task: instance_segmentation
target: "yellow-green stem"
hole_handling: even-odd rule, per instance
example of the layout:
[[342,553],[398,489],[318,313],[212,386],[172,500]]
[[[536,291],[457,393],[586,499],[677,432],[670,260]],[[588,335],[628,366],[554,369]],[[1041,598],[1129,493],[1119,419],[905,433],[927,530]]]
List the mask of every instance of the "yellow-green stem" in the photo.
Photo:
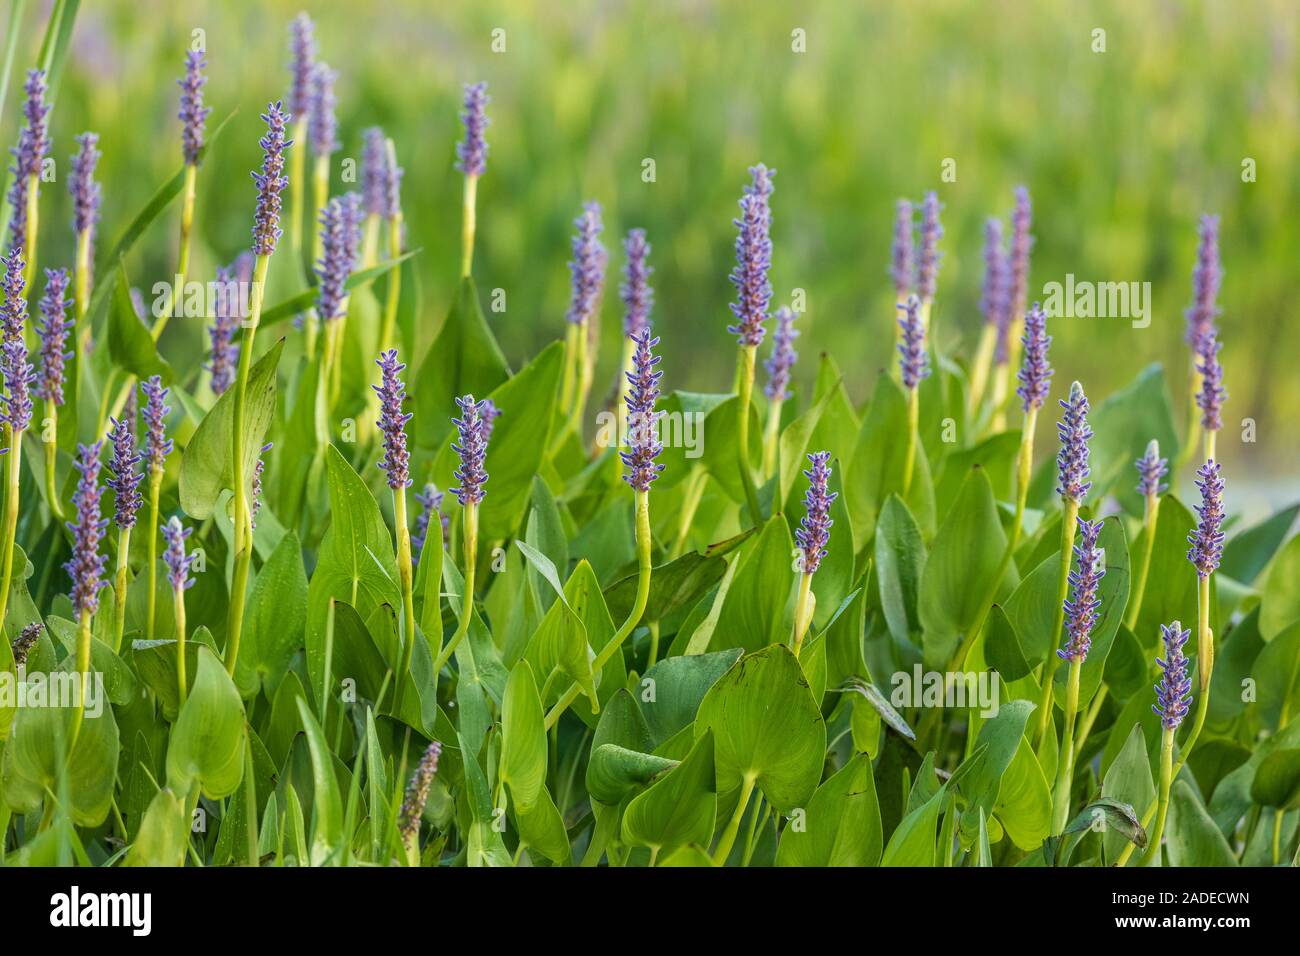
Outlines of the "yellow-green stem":
[[777,462],[777,456],[783,399],[774,399],[769,403],[764,442],[762,469],[762,478],[766,480],[774,475]]
[[1063,736],[1059,750],[1057,779],[1053,799],[1053,835],[1060,835],[1068,822],[1074,762],[1074,729],[1080,690],[1081,658],[1070,662],[1064,711]]
[[1022,425],[1021,441],[1017,463],[1017,490],[1016,509],[1010,539],[1008,543],[1008,551],[1013,554],[1018,545],[1023,528],[1023,523],[1032,472],[1033,451],[1038,411],[1037,405],[1031,405],[1025,415]]
[[[593,681],[599,685],[601,669],[621,650],[621,646],[640,621],[647,607],[652,571],[652,542],[648,506],[648,492],[637,490],[636,495],[636,541],[639,568],[637,589],[633,608],[621,627],[597,654],[592,663]],[[565,692],[545,717],[545,729],[550,730],[582,691],[576,681]]]
[[[290,245],[293,259],[297,268],[305,268],[302,252],[303,248],[303,211],[306,197],[304,176],[305,150],[301,147],[289,150],[289,162],[290,166],[288,191]],[[292,142],[305,145],[307,133],[307,115],[301,115],[294,120]]]
[[369,269],[378,263],[379,232],[382,222],[382,216],[376,212],[370,212],[365,219],[363,237],[361,260],[361,269]]
[[461,274],[462,278],[470,276],[472,271],[476,225],[476,198],[478,175],[466,175],[464,179],[462,237],[462,251]]
[[1161,842],[1166,821],[1173,775],[1173,758],[1174,730],[1165,727],[1162,734],[1160,757],[1160,779],[1155,826],[1149,836],[1148,848],[1143,861],[1144,866],[1154,865],[1160,859]]
[[742,779],[739,798],[734,812],[721,836],[712,858],[714,866],[720,866],[724,865],[734,845],[742,818],[755,788],[756,778],[753,774],[746,774]]
[[578,326],[573,323],[566,323],[564,365],[561,384],[560,399],[561,410],[566,414],[572,414],[574,394],[577,378],[575,373],[578,343]]
[[148,582],[145,636],[146,640],[154,640],[156,607],[157,567],[158,552],[157,547],[159,531],[160,494],[163,471],[159,468],[151,468],[149,472],[149,520],[147,524],[149,534],[147,549],[147,570]]
[[[381,348],[386,350],[397,346],[396,322],[401,290],[401,267],[395,267],[388,274],[387,290],[381,338]],[[400,212],[388,220],[388,241],[390,259],[397,259],[401,254],[402,217]]]
[[1076,761],[1081,757],[1083,748],[1105,700],[1108,692],[1108,687],[1103,683],[1098,688],[1079,728],[1076,733],[1076,738],[1074,746],[1074,757]]
[[800,578],[793,625],[792,646],[795,657],[799,657],[802,644],[810,623],[809,602],[811,593],[812,573],[806,572],[801,574]]
[[478,544],[478,504],[470,502],[465,505],[462,512],[463,573],[464,585],[461,603],[461,613],[457,629],[452,639],[436,657],[433,667],[435,690],[440,671],[448,662],[461,642],[467,634],[473,614],[474,593]]
[[126,605],[128,593],[129,554],[131,527],[119,528],[116,571],[114,589],[114,618],[113,649],[115,653],[120,652],[124,631]]
[[1053,678],[1060,659],[1056,653],[1064,621],[1064,603],[1068,595],[1069,577],[1080,502],[1069,499],[1064,499],[1061,532],[1061,548],[1057,595],[1052,629],[1049,634],[1049,651],[1044,663],[1037,738],[1041,740],[1052,718]]
[[322,155],[315,158],[313,170],[313,204],[315,223],[313,236],[312,261],[316,262],[323,257],[323,227],[319,220],[321,212],[327,206],[329,195],[329,180],[330,172],[328,155]]
[[692,466],[687,482],[688,482],[681,509],[678,532],[670,557],[675,559],[683,553],[692,525],[693,519],[702,498],[707,481],[707,473],[703,466],[697,464]]
[[973,420],[977,418],[992,367],[992,363],[996,340],[996,327],[987,322],[982,329],[971,370],[970,387],[968,402],[968,416]]
[[1175,469],[1175,473],[1190,462],[1201,440],[1201,413],[1197,399],[1202,383],[1203,376],[1197,367],[1197,362],[1194,355],[1189,379],[1187,435]]
[[92,638],[91,627],[91,612],[84,608],[79,615],[76,657],[76,672],[79,676],[81,691],[77,707],[72,716],[72,727],[69,735],[68,752],[71,754],[79,733],[83,719],[89,687]]
[[21,470],[22,430],[15,431],[5,422],[3,431],[8,440],[9,451],[7,457],[8,475],[4,523],[3,550],[3,576],[0,580],[0,631],[3,630],[13,570],[16,545],[16,528],[18,519]]
[[58,405],[53,402],[46,401],[46,422],[42,424],[44,433],[52,437],[44,441],[45,477],[46,495],[52,515],[58,520],[62,520],[64,516],[57,485],[56,472],[57,459]]
[[1135,630],[1143,601],[1153,555],[1160,503],[1159,497],[1153,493],[1145,496],[1144,517],[1144,530],[1145,538],[1142,556],[1135,582],[1133,598],[1130,602],[1125,623],[1129,630]]
[[618,382],[616,405],[616,411],[618,424],[617,441],[620,446],[624,443],[627,427],[628,412],[625,399],[631,386],[626,375],[634,370],[635,343],[629,335],[624,342],[621,372]]
[[406,490],[404,486],[394,489],[394,516],[397,540],[397,561],[403,604],[403,642],[400,672],[396,676],[397,689],[395,698],[397,713],[401,712],[405,676],[409,674],[416,634],[413,598],[413,567],[411,537],[407,523]]
[[1205,459],[1208,461],[1215,460],[1216,454],[1216,446],[1217,430],[1211,429],[1205,429],[1204,436]]
[[570,427],[581,442],[583,433],[583,423],[590,384],[589,359],[589,338],[588,319],[576,324],[574,363],[575,385]]
[[36,257],[36,249],[39,227],[39,173],[33,173],[28,176],[26,196],[26,229],[24,255],[25,260],[24,285],[30,292],[35,273]]
[[187,697],[188,687],[186,656],[187,629],[186,624],[185,594],[183,587],[173,587],[173,600],[177,641],[177,680],[179,705],[183,706]]
[[172,305],[158,320],[158,325],[155,329],[155,342],[161,333],[169,315],[179,315],[185,295],[185,283],[189,267],[191,240],[196,193],[196,182],[197,166],[193,164],[186,164],[185,172],[177,273]]
[[904,462],[902,489],[904,499],[909,495],[919,443],[919,387],[907,388],[907,409],[908,431]]
[[749,457],[749,415],[755,376],[756,346],[743,344],[739,350],[737,380],[738,403],[737,408],[738,436],[738,463],[742,485],[745,494],[751,522],[756,526],[760,520],[760,512]]
[[74,284],[74,306],[75,322],[78,329],[77,340],[80,344],[78,355],[84,354],[86,343],[89,339],[90,329],[83,324],[88,310],[91,284],[91,270],[90,251],[91,233],[89,229],[77,233]]
[[992,403],[993,413],[991,423],[991,429],[995,432],[1005,431],[1006,426],[1006,406],[1009,396],[1008,390],[1010,365],[1006,362],[1002,362],[995,365]]

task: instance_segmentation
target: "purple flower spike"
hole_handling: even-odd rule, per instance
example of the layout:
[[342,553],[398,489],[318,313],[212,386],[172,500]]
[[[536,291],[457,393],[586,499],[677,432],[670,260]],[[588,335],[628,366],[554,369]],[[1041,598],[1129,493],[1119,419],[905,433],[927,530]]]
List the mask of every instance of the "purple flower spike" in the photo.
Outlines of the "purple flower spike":
[[925,331],[920,318],[920,300],[914,295],[909,297],[907,304],[898,306],[898,310],[903,313],[903,318],[898,320],[902,331],[902,340],[898,347],[902,382],[907,389],[916,389],[922,379],[930,375],[929,359],[925,343]]
[[920,251],[917,287],[922,300],[933,300],[936,291],[937,275],[940,258],[938,243],[943,234],[939,216],[941,207],[935,192],[931,192],[925,195],[920,233]]
[[304,11],[298,14],[290,25],[290,39],[292,83],[289,101],[290,110],[294,115],[307,116],[310,108],[312,72],[315,64],[316,50],[313,22]]
[[28,657],[38,641],[45,626],[38,620],[25,626],[11,646],[15,672],[19,672],[25,667]]
[[1149,442],[1144,456],[1135,463],[1139,476],[1137,491],[1143,497],[1155,497],[1167,490],[1167,485],[1160,480],[1168,474],[1168,461],[1159,456],[1159,443],[1154,439]]
[[77,233],[93,232],[98,222],[101,197],[101,187],[94,177],[97,164],[102,154],[97,147],[98,135],[87,131],[76,138],[79,148],[72,158],[69,179],[69,188],[73,201],[74,211],[73,224]]
[[220,396],[233,384],[236,370],[239,348],[232,339],[241,319],[241,299],[236,269],[232,267],[218,267],[216,275],[217,291],[214,321],[209,331],[211,347],[210,352],[210,364],[206,367],[211,376],[210,386],[214,395]]
[[269,105],[262,119],[267,123],[268,131],[259,142],[264,154],[261,172],[252,174],[258,190],[258,196],[253,231],[253,252],[260,256],[273,254],[278,240],[282,233],[279,224],[281,209],[280,192],[289,184],[284,172],[284,150],[293,144],[284,137],[290,114],[284,111],[278,101]]
[[830,532],[833,522],[829,515],[831,505],[839,494],[827,491],[832,469],[827,465],[830,458],[829,450],[807,454],[812,467],[802,473],[810,480],[804,502],[806,512],[795,532],[796,543],[801,552],[800,558],[803,574],[814,575],[827,552]]
[[775,312],[776,326],[773,338],[773,350],[771,356],[765,364],[765,368],[769,374],[769,380],[765,388],[765,394],[770,401],[781,401],[788,397],[788,389],[793,367],[798,357],[798,353],[793,346],[794,341],[800,334],[794,327],[794,322],[797,316],[789,307],[782,306]]
[[1199,225],[1199,239],[1196,265],[1193,271],[1193,303],[1185,312],[1187,326],[1186,339],[1194,348],[1203,336],[1214,331],[1215,321],[1220,311],[1217,305],[1217,297],[1222,278],[1218,241],[1219,217],[1210,215],[1202,215]]
[[204,144],[204,135],[206,120],[212,109],[203,105],[203,87],[208,80],[201,71],[208,65],[201,52],[191,50],[186,54],[185,75],[177,81],[182,90],[178,117],[182,123],[182,143],[184,160],[186,165],[198,165]]
[[486,115],[486,105],[491,101],[486,92],[487,83],[464,84],[464,105],[460,116],[464,126],[464,138],[457,146],[458,160],[454,167],[466,176],[479,177],[485,172],[488,147],[485,138],[485,131],[490,122]]
[[145,460],[149,463],[149,471],[160,471],[164,468],[166,456],[173,450],[173,441],[165,436],[165,418],[171,410],[164,402],[170,390],[162,386],[160,376],[154,374],[140,386],[146,398],[144,414],[147,430],[145,440]]
[[603,229],[600,204],[593,202],[584,203],[583,214],[574,221],[577,231],[572,240],[573,259],[569,264],[572,280],[572,291],[570,307],[565,317],[568,322],[581,325],[594,315],[598,309],[603,290],[607,253],[598,238]]
[[179,592],[188,589],[196,582],[188,575],[194,557],[186,553],[185,542],[192,532],[193,528],[184,528],[178,517],[174,516],[161,525],[161,531],[166,545],[163,557],[169,569],[169,578],[175,592]]
[[398,351],[394,348],[382,353],[375,363],[381,367],[381,384],[372,386],[380,400],[379,426],[383,433],[384,455],[378,466],[387,473],[387,481],[390,489],[408,488],[412,483],[409,474],[409,457],[405,427],[413,413],[403,413],[402,408],[405,397],[405,386],[398,376],[407,366],[398,361]]
[[458,430],[459,443],[451,447],[460,456],[461,467],[453,473],[460,486],[451,490],[457,497],[462,506],[480,503],[485,495],[484,485],[488,479],[484,466],[493,419],[498,414],[489,399],[477,403],[472,394],[456,399],[462,417],[452,420]]
[[1224,518],[1223,501],[1225,483],[1221,475],[1219,463],[1209,459],[1198,471],[1197,487],[1201,490],[1202,502],[1196,508],[1200,518],[1198,526],[1189,533],[1188,540],[1191,546],[1187,553],[1188,560],[1194,565],[1200,578],[1206,578],[1218,568],[1223,553],[1224,535],[1222,528]]
[[728,332],[737,335],[740,346],[755,347],[762,344],[772,291],[769,276],[772,255],[770,197],[773,191],[772,179],[777,172],[759,164],[749,169],[752,179],[740,201],[741,217],[732,221],[739,230],[735,245],[737,263],[729,277],[737,291],[737,301],[730,306],[737,323],[728,327]]
[[637,492],[647,492],[665,466],[654,461],[664,448],[658,437],[658,421],[663,413],[656,410],[662,371],[654,369],[661,359],[650,351],[660,342],[648,328],[636,336],[633,369],[626,374],[630,387],[625,399],[628,415],[628,437],[629,451],[620,453],[620,457],[627,470],[623,479]]
[[1021,186],[1015,189],[1015,204],[1011,219],[1012,232],[1009,255],[1009,287],[1007,300],[1011,318],[1024,311],[1027,298],[1030,251],[1033,244],[1033,238],[1030,233],[1032,221],[1032,205],[1027,187]]
[[265,468],[265,460],[261,456],[272,449],[273,443],[269,442],[262,446],[259,457],[254,466],[251,482],[251,494],[250,527],[256,529],[256,518],[262,506],[262,481]]
[[48,117],[51,107],[46,101],[47,84],[44,70],[32,70],[28,74],[24,87],[25,100],[23,110],[26,123],[20,133],[18,144],[12,151],[15,158],[14,175],[23,180],[40,174],[42,162],[49,152],[50,144]]
[[1090,407],[1080,382],[1072,383],[1068,400],[1060,400],[1059,404],[1065,411],[1063,418],[1058,424],[1060,447],[1057,458],[1059,477],[1058,492],[1063,499],[1082,503],[1092,484],[1087,480],[1089,473],[1089,441],[1093,434],[1086,417]]
[[896,217],[892,248],[891,275],[898,301],[904,301],[911,292],[914,279],[914,252],[913,231],[914,213],[912,204],[909,200],[899,199],[896,204]]
[[1076,518],[1078,529],[1078,542],[1072,547],[1079,567],[1070,571],[1069,578],[1073,596],[1064,603],[1068,638],[1064,648],[1056,650],[1059,658],[1068,661],[1084,661],[1090,649],[1092,629],[1096,624],[1101,603],[1098,593],[1099,582],[1106,572],[1104,549],[1097,548],[1097,541],[1103,525],[1102,521],[1090,522],[1080,517]]
[[417,564],[424,548],[430,522],[435,515],[439,517],[442,533],[442,540],[445,547],[448,527],[448,516],[441,514],[441,507],[445,495],[431,482],[425,485],[423,491],[415,494],[416,499],[423,509],[416,517],[411,535],[411,541],[414,560]]
[[651,249],[643,229],[631,229],[624,243],[626,259],[624,270],[624,281],[620,286],[620,293],[625,308],[624,331],[627,336],[635,337],[650,326],[649,314],[653,305],[654,295],[648,280],[653,271],[647,260]]
[[88,446],[79,444],[76,467],[80,475],[73,498],[77,521],[67,523],[73,534],[72,556],[63,566],[73,581],[72,602],[79,615],[93,615],[98,607],[98,598],[106,558],[97,552],[109,520],[100,518],[100,488],[98,478],[101,464],[99,458],[101,443]]
[[440,742],[432,741],[418,763],[405,791],[404,800],[399,813],[399,830],[405,846],[412,847],[418,835],[420,824],[438,766],[442,746]]
[[995,359],[998,365],[1005,364],[1008,358],[1008,332],[1010,324],[1010,270],[1008,258],[1004,249],[1001,220],[991,216],[986,222],[984,252],[985,268],[981,307],[986,323],[997,331]]
[[64,402],[64,362],[74,354],[66,348],[68,334],[72,327],[66,316],[67,302],[66,297],[69,275],[66,269],[45,269],[46,280],[45,291],[40,303],[41,323],[37,328],[41,344],[41,368],[35,389],[36,394],[46,402],[61,406]]
[[322,254],[315,267],[319,282],[317,289],[317,309],[322,321],[340,318],[346,310],[347,294],[346,283],[356,265],[360,235],[360,197],[354,192],[331,200],[320,213]]
[[1027,414],[1031,408],[1040,409],[1048,395],[1053,371],[1048,361],[1048,351],[1052,338],[1046,332],[1046,314],[1036,301],[1026,316],[1022,342],[1024,346],[1021,369],[1017,373],[1020,383],[1017,392],[1022,401],[1022,408]]
[[388,173],[388,165],[386,139],[383,130],[378,127],[370,127],[364,131],[363,137],[364,141],[362,157],[362,189],[365,212],[369,215],[384,216],[387,207],[386,188]]
[[328,157],[340,147],[337,135],[337,126],[335,86],[339,73],[323,63],[316,63],[312,69],[310,103],[308,115],[308,137],[313,156]]
[[1217,340],[1217,334],[1212,327],[1197,339],[1197,352],[1199,360],[1196,367],[1201,376],[1201,388],[1197,395],[1197,403],[1202,413],[1201,425],[1208,431],[1216,431],[1222,428],[1222,405],[1228,394],[1223,385],[1223,370],[1218,358],[1218,353],[1222,346]]
[[404,175],[403,167],[396,165],[395,157],[388,149],[389,144],[386,140],[385,145],[386,155],[384,189],[384,202],[383,215],[387,218],[392,219],[401,213],[401,182]]
[[26,430],[30,426],[33,412],[31,388],[35,380],[34,368],[28,361],[28,354],[24,336],[24,328],[27,304],[24,294],[24,259],[16,247],[4,258],[3,303],[0,307],[0,367],[6,387],[4,418],[15,432]]
[[1189,662],[1183,652],[1183,647],[1190,636],[1190,630],[1184,630],[1178,620],[1169,625],[1161,625],[1162,635],[1165,646],[1165,658],[1155,658],[1163,673],[1161,681],[1155,685],[1157,700],[1152,709],[1161,719],[1161,723],[1166,730],[1175,730],[1188,714],[1191,698],[1191,680],[1188,672]]
[[119,529],[128,529],[133,527],[143,500],[138,488],[145,474],[138,469],[143,457],[136,447],[136,438],[132,422],[125,417],[121,419],[113,419],[110,437],[113,447],[113,453],[108,466],[113,477],[107,483],[115,495],[115,522]]

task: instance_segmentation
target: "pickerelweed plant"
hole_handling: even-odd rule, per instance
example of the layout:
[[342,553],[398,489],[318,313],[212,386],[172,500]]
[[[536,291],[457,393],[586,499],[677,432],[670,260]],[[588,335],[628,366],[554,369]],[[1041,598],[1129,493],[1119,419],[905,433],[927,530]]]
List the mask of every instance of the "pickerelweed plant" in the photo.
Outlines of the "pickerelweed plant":
[[[0,863],[25,865],[712,866],[1252,865],[1293,862],[1300,837],[1285,769],[1300,744],[1300,690],[1287,681],[1300,648],[1295,507],[1247,528],[1224,487],[1245,488],[1227,439],[1221,360],[1242,346],[1232,325],[1218,329],[1218,224],[1203,222],[1187,344],[1198,364],[1187,424],[1156,366],[1109,395],[1080,372],[1080,342],[1029,290],[1031,232],[1048,245],[1052,205],[1018,190],[1011,214],[988,224],[982,297],[978,218],[948,186],[861,214],[892,249],[889,275],[859,281],[856,314],[779,307],[773,296],[772,170],[754,163],[738,214],[675,224],[592,166],[576,178],[592,190],[571,242],[526,251],[564,290],[484,316],[473,270],[476,188],[487,167],[485,87],[433,91],[432,141],[407,141],[399,112],[320,66],[310,19],[291,26],[292,88],[264,111],[251,247],[236,241],[248,223],[221,177],[204,175],[199,215],[187,212],[198,170],[234,159],[204,103],[233,90],[220,55],[185,57],[181,154],[158,189],[105,189],[106,220],[139,193],[149,205],[113,224],[93,269],[101,206],[97,172],[150,169],[112,137],[62,127],[59,113],[82,86],[35,75],[14,117],[24,155],[70,157],[66,198],[15,177],[0,320],[3,501],[0,505]],[[670,388],[657,352],[691,343],[682,324],[699,320],[721,348],[722,321],[679,309],[696,268],[725,260],[706,280],[731,299],[739,374],[718,378],[703,357],[671,358]],[[479,272],[504,292],[517,214],[554,224],[574,194],[557,187],[544,210],[518,206],[516,157],[493,154],[506,182],[501,230],[483,223]],[[182,216],[182,272],[216,279],[211,307],[155,336],[175,308],[151,288],[176,279],[175,212]],[[794,252],[836,238],[792,204],[792,283],[831,290]],[[10,705],[7,689],[76,674],[68,708]],[[463,227],[433,260],[402,235],[454,220],[460,201]],[[602,315],[608,235],[621,239],[620,316]],[[827,335],[833,324],[867,322],[882,297],[900,306],[855,340]],[[1063,397],[1058,449],[1035,441],[1043,407]],[[721,209],[743,165],[723,153],[723,185],[690,209]],[[616,418],[619,441],[584,441],[586,409]],[[496,89],[499,124],[527,103],[510,75]],[[789,196],[837,186],[793,162]],[[1105,347],[1134,352],[1148,341],[1113,325]],[[540,331],[552,340],[531,357],[506,351]],[[934,311],[942,249],[952,308]],[[875,375],[865,406],[844,364]],[[170,76],[160,86],[158,116],[173,114]],[[270,271],[284,229],[293,261]],[[1197,458],[1196,515],[1182,501]],[[569,323],[531,320],[567,303]]]

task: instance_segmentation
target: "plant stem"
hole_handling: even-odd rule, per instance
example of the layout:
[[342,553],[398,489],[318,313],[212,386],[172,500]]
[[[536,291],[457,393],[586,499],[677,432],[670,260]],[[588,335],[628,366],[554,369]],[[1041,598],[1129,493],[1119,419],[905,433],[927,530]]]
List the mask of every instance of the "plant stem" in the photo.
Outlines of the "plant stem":
[[115,653],[120,651],[123,636],[128,588],[130,527],[119,528],[117,563],[114,590],[114,638],[113,649]]
[[75,326],[78,330],[74,338],[77,343],[77,357],[85,354],[91,331],[85,320],[89,304],[91,277],[90,244],[91,236],[89,229],[77,232],[74,278],[74,302]]
[[1080,758],[1084,745],[1099,714],[1101,708],[1107,696],[1108,688],[1106,684],[1102,683],[1095,694],[1086,714],[1076,733],[1076,739],[1074,747],[1074,757],[1076,761]]
[[1058,750],[1058,772],[1053,800],[1053,835],[1060,835],[1067,824],[1070,806],[1070,794],[1073,777],[1073,751],[1074,729],[1079,697],[1082,659],[1071,660],[1067,683],[1062,743]]
[[742,345],[739,350],[737,380],[737,393],[739,400],[737,408],[738,438],[738,462],[741,480],[752,524],[759,525],[760,513],[749,457],[749,418],[755,374],[756,346]]
[[413,565],[410,533],[407,523],[406,490],[404,486],[394,489],[394,510],[397,539],[397,556],[399,579],[402,591],[404,635],[400,670],[396,677],[395,711],[400,715],[403,699],[404,677],[409,674],[416,634],[413,598]]
[[149,472],[149,535],[147,549],[148,589],[147,594],[145,640],[153,640],[155,629],[157,574],[157,543],[160,527],[159,520],[160,494],[163,472],[162,468],[151,468]]
[[1189,380],[1188,411],[1188,423],[1186,439],[1177,463],[1174,469],[1175,473],[1190,461],[1200,440],[1201,424],[1200,411],[1197,401],[1197,396],[1201,388],[1203,376],[1198,369],[1195,357],[1193,357]]
[[36,250],[39,227],[39,174],[33,173],[28,176],[26,196],[26,229],[24,255],[25,260],[24,287],[30,290],[35,273]]
[[[297,268],[301,269],[306,267],[303,257],[303,209],[305,205],[305,181],[304,176],[305,150],[300,147],[289,151],[290,172],[288,178],[289,231],[292,256]],[[293,125],[292,142],[305,145],[307,135],[308,117],[304,115],[296,118]]]
[[1032,472],[1033,449],[1034,445],[1038,407],[1032,404],[1025,414],[1022,426],[1021,442],[1017,464],[1017,489],[1016,510],[1013,522],[1012,531],[1007,550],[1013,554],[1018,545],[1022,530]]
[[[396,322],[401,290],[401,266],[396,266],[388,274],[388,280],[384,316],[381,337],[381,351],[396,347]],[[388,219],[389,257],[396,260],[401,254],[402,217],[401,212]]]
[[173,598],[177,639],[177,666],[178,698],[180,707],[184,705],[188,691],[188,685],[186,655],[186,616],[184,587],[174,587],[173,592]]
[[691,471],[687,479],[687,487],[682,505],[678,532],[670,556],[674,559],[680,556],[684,550],[694,517],[700,503],[707,480],[707,473],[701,465],[692,465]]
[[159,327],[166,323],[168,314],[178,315],[184,299],[185,283],[189,267],[193,218],[196,195],[196,183],[197,165],[186,164],[185,171],[183,201],[180,226],[180,237],[176,283],[173,294],[172,308],[159,317]]
[[1044,663],[1042,690],[1039,708],[1039,721],[1037,738],[1041,740],[1052,718],[1053,678],[1060,659],[1055,652],[1064,622],[1064,603],[1068,595],[1069,579],[1079,507],[1079,502],[1066,498],[1063,502],[1061,538],[1060,569],[1053,627],[1050,633],[1048,655]]
[[372,212],[367,214],[364,224],[361,258],[361,269],[367,269],[376,265],[378,261],[378,254],[379,232],[383,217],[378,213]]
[[229,608],[228,635],[225,664],[228,674],[234,675],[240,642],[249,568],[252,555],[252,533],[248,478],[245,474],[244,449],[244,421],[246,413],[247,389],[253,354],[255,337],[263,306],[263,294],[270,261],[269,255],[260,255],[256,258],[249,315],[239,353],[232,427],[232,470],[235,511],[234,516],[235,559]]
[[1006,429],[1006,411],[1005,407],[1008,399],[1009,365],[1006,361],[996,365],[994,372],[994,386],[992,400],[993,415],[991,425],[992,432],[1000,432]]
[[780,432],[781,414],[783,399],[775,399],[769,404],[763,451],[762,476],[765,480],[774,475],[776,466]]
[[1208,461],[1215,459],[1217,431],[1212,429],[1205,429],[1204,436],[1205,458]]
[[478,175],[466,175],[464,179],[462,218],[462,249],[461,272],[462,278],[469,277],[472,271],[473,258],[476,229],[476,198]]
[[906,499],[910,491],[919,441],[919,387],[908,388],[908,399],[907,412],[908,430],[905,454],[902,488],[902,497]]
[[576,324],[576,347],[574,363],[575,369],[575,390],[571,424],[572,429],[581,442],[583,434],[583,423],[592,380],[591,360],[589,355],[590,345],[590,333],[589,320],[584,319],[581,323]]
[[974,420],[979,413],[991,369],[996,340],[996,327],[986,322],[982,329],[975,356],[972,364],[968,402],[968,417]]
[[458,627],[451,641],[437,656],[433,665],[433,675],[435,691],[439,674],[468,632],[473,613],[478,531],[478,503],[470,502],[465,505],[462,514],[462,532],[464,569],[463,574],[464,584],[461,603],[461,612]]
[[740,823],[755,787],[756,777],[748,774],[742,778],[739,800],[734,812],[723,832],[713,856],[713,862],[715,866],[724,865],[731,851],[738,833]]
[[1143,867],[1154,865],[1159,859],[1162,838],[1167,816],[1170,791],[1173,778],[1173,762],[1172,758],[1174,738],[1174,729],[1164,728],[1162,735],[1160,758],[1160,784],[1155,827],[1150,835],[1148,847],[1142,863]]
[[53,402],[46,402],[46,421],[44,425],[46,432],[54,437],[44,442],[46,495],[53,517],[58,520],[62,520],[64,516],[62,506],[59,497],[56,478],[58,417],[58,405]]
[[9,440],[7,460],[8,470],[7,492],[5,503],[3,547],[3,570],[0,579],[0,631],[3,630],[12,580],[16,544],[16,532],[20,501],[22,430],[14,431],[6,421],[2,430]]
[[81,693],[77,708],[72,715],[72,726],[68,746],[68,753],[71,754],[80,730],[84,715],[89,684],[92,634],[91,633],[91,615],[89,610],[81,610],[79,617],[76,657],[77,673],[80,677]]
[[1143,601],[1153,555],[1160,503],[1159,497],[1155,493],[1145,496],[1144,519],[1145,540],[1141,563],[1139,566],[1132,600],[1129,607],[1125,623],[1131,632],[1135,630]]
[[803,572],[800,577],[794,617],[792,640],[792,647],[796,660],[799,656],[803,641],[810,622],[809,603],[813,573]]
[[[652,541],[648,505],[648,492],[637,490],[636,495],[636,541],[639,563],[637,590],[632,610],[619,629],[596,655],[591,666],[594,681],[598,681],[601,670],[616,653],[641,620],[647,606],[652,572]],[[582,691],[575,681],[561,697],[546,716],[544,724],[545,729],[550,730]]]

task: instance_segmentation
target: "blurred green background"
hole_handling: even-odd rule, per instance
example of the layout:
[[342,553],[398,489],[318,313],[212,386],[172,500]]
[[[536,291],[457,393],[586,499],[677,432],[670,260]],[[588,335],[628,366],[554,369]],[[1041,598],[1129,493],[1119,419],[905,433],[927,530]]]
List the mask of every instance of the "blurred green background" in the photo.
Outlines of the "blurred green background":
[[[340,70],[341,159],[359,156],[361,129],[380,123],[398,143],[410,245],[420,246],[424,325],[430,336],[449,304],[457,271],[461,180],[453,169],[461,82],[486,79],[490,86],[489,168],[480,185],[476,275],[486,308],[491,289],[505,289],[507,311],[487,315],[514,366],[564,330],[571,221],[588,197],[603,203],[612,270],[621,266],[621,235],[635,225],[649,230],[667,387],[704,391],[727,389],[735,359],[728,309],[736,201],[756,160],[778,169],[773,206],[775,303],[807,290],[798,378],[807,393],[820,351],[834,354],[859,402],[891,355],[894,307],[887,271],[894,200],[936,189],[946,207],[936,318],[944,349],[970,349],[978,332],[982,220],[1009,212],[1014,185],[1029,185],[1035,209],[1031,293],[1072,271],[1081,280],[1151,282],[1154,321],[1142,330],[1121,319],[1062,319],[1054,323],[1055,400],[1078,377],[1097,402],[1152,362],[1164,362],[1181,425],[1188,359],[1182,339],[1199,214],[1222,215],[1222,353],[1230,395],[1220,445],[1235,496],[1278,505],[1292,497],[1300,474],[1296,305],[1297,219],[1297,5],[1292,2],[774,2],[429,2],[341,3],[97,0],[83,4],[52,121],[57,161],[65,165],[78,131],[100,132],[106,242],[180,164],[175,79],[194,29],[205,30],[214,123],[232,108],[240,112],[200,172],[196,278],[248,247],[261,108],[287,93],[287,22],[303,7],[316,19],[320,57]],[[155,227],[130,264],[134,281],[146,287],[173,271],[175,213]],[[41,236],[43,265],[69,261],[71,241],[64,191],[53,189]],[[602,382],[614,379],[620,321],[613,274],[605,303]],[[13,82],[35,59],[48,3],[29,2]],[[173,362],[200,361],[200,328],[176,322],[162,345]],[[12,84],[0,136],[12,142],[19,118]],[[1244,417],[1257,422],[1257,443],[1239,440]],[[956,161],[956,182],[939,182],[944,159]],[[1257,165],[1257,182],[1242,182],[1247,157]],[[504,31],[505,52],[492,52],[493,30]],[[641,178],[645,158],[655,161],[655,182]],[[1096,29],[1105,30],[1105,52],[1093,52]]]

